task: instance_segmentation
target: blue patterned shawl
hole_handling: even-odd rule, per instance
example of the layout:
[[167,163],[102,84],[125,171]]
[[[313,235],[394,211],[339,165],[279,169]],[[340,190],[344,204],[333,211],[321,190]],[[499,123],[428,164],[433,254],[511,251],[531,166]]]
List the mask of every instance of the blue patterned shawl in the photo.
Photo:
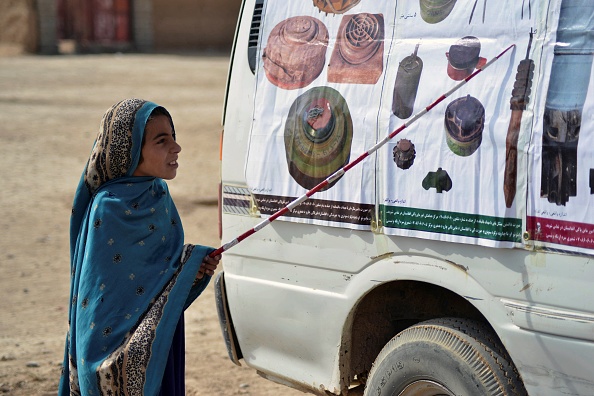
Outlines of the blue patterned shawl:
[[71,221],[71,284],[69,318],[69,331],[66,343],[65,359],[59,395],[156,395],[159,391],[173,335],[184,309],[205,289],[211,277],[205,276],[198,284],[193,284],[202,260],[213,249],[183,244],[184,236],[180,219],[165,182],[161,178],[131,176],[139,161],[145,125],[156,104],[137,99],[129,99],[118,103],[109,109],[103,117],[98,137],[76,192]]

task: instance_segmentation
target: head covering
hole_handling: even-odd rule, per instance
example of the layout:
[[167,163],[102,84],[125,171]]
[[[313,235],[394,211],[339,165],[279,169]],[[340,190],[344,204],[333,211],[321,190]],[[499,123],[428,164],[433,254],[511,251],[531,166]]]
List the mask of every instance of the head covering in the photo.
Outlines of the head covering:
[[100,186],[111,180],[132,176],[138,164],[141,152],[145,126],[151,113],[158,106],[154,103],[139,99],[132,98],[120,101],[109,108],[102,118],[99,131],[89,159],[79,183],[74,200],[71,222],[71,260],[82,219],[92,196]]
[[132,176],[140,158],[145,126],[157,104],[138,99],[126,99],[112,106],[104,115],[97,139],[75,195],[71,223],[71,282],[68,338],[66,343],[64,371],[60,384],[60,395],[78,394],[101,395],[156,395],[159,391],[173,336],[183,311],[205,288],[209,280],[206,276],[196,285],[192,286],[202,260],[212,249],[200,246],[186,245],[180,219],[165,182],[161,178]]

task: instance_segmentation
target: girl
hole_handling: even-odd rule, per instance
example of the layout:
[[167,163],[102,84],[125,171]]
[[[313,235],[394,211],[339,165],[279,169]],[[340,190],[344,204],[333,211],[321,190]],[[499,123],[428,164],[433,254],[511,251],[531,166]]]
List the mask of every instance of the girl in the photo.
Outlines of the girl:
[[180,219],[165,182],[176,177],[180,147],[176,142],[174,126],[170,115],[163,107],[140,99],[126,99],[112,106],[103,117],[97,139],[75,195],[71,221],[71,280],[69,326],[59,395],[183,395],[185,391],[184,378],[184,327],[183,312],[206,287],[221,257],[209,258],[210,248],[186,244]]

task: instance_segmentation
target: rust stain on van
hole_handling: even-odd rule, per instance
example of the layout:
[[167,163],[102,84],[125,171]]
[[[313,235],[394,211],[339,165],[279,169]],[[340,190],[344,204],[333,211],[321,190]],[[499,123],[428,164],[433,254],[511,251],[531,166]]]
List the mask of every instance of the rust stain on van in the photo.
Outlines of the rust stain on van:
[[469,268],[460,264],[458,264],[454,262],[449,260],[445,260],[446,262],[459,269],[466,273],[468,272]]
[[375,262],[380,260],[389,258],[393,256],[394,254],[394,252],[389,252],[379,255],[370,257],[371,260]]
[[526,284],[522,289],[521,288],[519,292],[522,292],[530,288],[532,284],[530,283]]

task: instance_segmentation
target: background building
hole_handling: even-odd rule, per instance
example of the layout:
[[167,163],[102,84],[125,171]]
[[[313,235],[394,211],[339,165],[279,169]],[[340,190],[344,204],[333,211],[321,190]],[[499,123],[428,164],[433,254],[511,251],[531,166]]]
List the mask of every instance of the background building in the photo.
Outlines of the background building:
[[37,53],[80,52],[132,51],[149,52],[189,51],[227,51],[231,46],[241,0],[2,0],[0,4],[0,53]]

